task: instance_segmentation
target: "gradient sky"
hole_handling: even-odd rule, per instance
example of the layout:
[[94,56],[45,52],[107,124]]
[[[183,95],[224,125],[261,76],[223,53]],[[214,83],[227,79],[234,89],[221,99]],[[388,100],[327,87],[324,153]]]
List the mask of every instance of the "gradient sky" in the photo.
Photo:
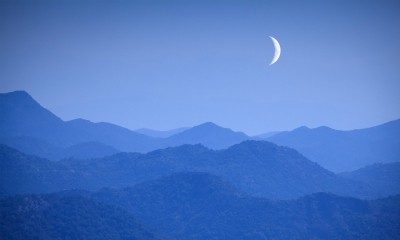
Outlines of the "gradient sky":
[[[65,120],[84,118],[95,122],[107,121],[132,129],[144,127],[164,130],[211,121],[223,126],[253,134],[277,130],[288,130],[303,125],[314,127],[324,125],[339,129],[363,128],[400,118],[400,2],[380,0],[372,1],[214,1],[8,1],[1,0],[0,5],[0,93],[24,89],[44,106]],[[281,43],[282,55],[276,64],[269,66],[274,50],[273,45],[268,36],[273,36]]]

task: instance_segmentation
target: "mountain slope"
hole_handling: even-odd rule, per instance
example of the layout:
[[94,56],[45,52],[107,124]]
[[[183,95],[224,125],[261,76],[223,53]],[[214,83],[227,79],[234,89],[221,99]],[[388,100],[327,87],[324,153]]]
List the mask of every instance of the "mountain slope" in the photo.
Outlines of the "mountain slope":
[[21,136],[16,136],[14,137],[6,137],[0,138],[0,143],[8,146],[29,155],[33,155],[45,158],[52,159],[56,159],[58,154],[65,149],[33,137]]
[[272,132],[268,132],[257,135],[255,137],[263,139],[266,139],[273,136],[278,134],[282,132],[280,131],[270,131]]
[[120,152],[120,151],[110,146],[97,142],[84,142],[77,144],[71,146],[66,148],[59,147],[41,140],[31,137],[19,136],[21,137],[14,137],[0,138],[0,143],[16,149],[28,155],[32,155],[53,160],[58,160],[68,158],[96,158],[103,157],[114,154]]
[[119,207],[135,214],[142,221],[152,226],[157,226],[159,230],[176,239],[247,239],[251,240],[264,239],[395,239],[399,236],[400,204],[400,198],[398,197],[368,202],[352,198],[339,197],[331,194],[319,193],[288,201],[274,201],[258,198],[253,198],[242,194],[227,182],[215,176],[205,173],[194,173],[186,172],[143,183],[133,187],[119,190],[111,189],[105,189],[90,195],[95,200]]
[[352,171],[374,163],[385,163],[399,161],[400,151],[400,120],[396,120],[375,127],[364,129],[348,131],[340,131],[325,127],[321,127],[313,129],[302,127],[289,132],[283,132],[266,139],[277,144],[294,148],[311,160],[330,170],[335,172]]
[[[22,137],[28,137],[42,142],[46,142],[56,147],[63,148],[67,148],[79,144],[90,142],[97,142],[122,151],[133,152],[148,152],[157,149],[185,144],[193,144],[200,143],[210,148],[216,149],[225,148],[250,138],[243,133],[235,132],[229,129],[220,127],[211,123],[207,123],[187,129],[180,129],[178,133],[165,138],[154,138],[139,133],[113,124],[101,122],[95,123],[82,119],[77,119],[69,121],[64,121],[59,118],[46,109],[39,105],[28,93],[21,91],[0,94],[0,139],[6,139]],[[23,140],[19,145],[11,145],[22,151],[30,147],[22,144]],[[46,152],[39,152],[41,156],[46,156]],[[7,144],[7,141],[1,142]]]
[[[40,139],[45,139],[52,138],[52,134],[59,134],[63,129],[63,121],[59,118],[43,107],[33,99],[30,95],[23,91],[18,91],[10,93],[0,94],[0,137],[26,136],[35,137],[39,136]],[[42,131],[45,129],[50,129],[46,131]]]
[[156,138],[166,138],[171,136],[182,132],[189,129],[190,128],[184,127],[180,128],[165,131],[161,131],[153,130],[154,129],[143,128],[135,130],[135,132],[137,132],[141,134]]
[[122,127],[109,123],[102,122],[98,123],[94,123],[87,120],[81,119],[77,119],[65,122],[66,129],[71,133],[75,139],[75,145],[84,142],[97,142],[102,143],[123,151],[142,152],[146,152],[158,147],[159,144],[157,140],[147,136],[143,135]]
[[119,152],[121,152],[120,151],[110,146],[97,142],[85,142],[83,143],[77,144],[69,147],[58,152],[56,157],[57,159],[74,158],[82,158],[80,159],[89,158],[99,158],[115,154]]
[[141,239],[145,240],[160,239],[157,235],[148,230],[131,215],[119,209],[101,204],[80,196],[61,196],[54,194],[40,196],[34,195],[13,197],[0,200],[0,239],[16,240],[17,239],[39,239],[43,240],[48,239]]
[[4,138],[25,136],[37,139],[63,148],[85,142],[97,141],[125,151],[129,150],[146,151],[153,148],[152,138],[146,136],[115,125],[104,123],[93,123],[89,121],[79,119],[65,122],[40,105],[28,93],[21,91],[0,94],[0,137]]
[[370,198],[375,196],[373,191],[362,184],[339,177],[305,158],[294,150],[266,142],[254,141],[247,141],[236,145],[226,150],[212,151],[200,145],[186,145],[154,151],[147,154],[122,153],[99,159],[69,159],[57,162],[53,162],[43,159],[27,156],[3,145],[0,149],[0,165],[2,173],[0,185],[3,192],[7,194],[46,192],[57,190],[80,188],[94,190],[104,187],[125,187],[171,174],[184,171],[195,171],[212,173],[231,182],[239,189],[252,195],[280,199],[289,199],[316,192],[330,192],[342,195]]
[[222,178],[205,173],[183,172],[139,184],[133,187],[122,189],[103,189],[94,193],[83,191],[66,191],[44,195],[27,195],[0,199],[0,238],[11,239],[146,239],[159,239],[157,232],[172,239],[190,240],[213,239],[251,240],[284,239],[328,239],[397,239],[400,234],[400,196],[370,201],[366,201],[353,198],[341,197],[325,193],[317,193],[294,200],[278,201],[250,197],[242,193]]
[[394,163],[390,163],[382,164],[384,163],[370,165],[352,172],[347,172],[339,174],[340,176],[367,184],[375,189],[376,192],[380,192],[382,196],[394,195],[400,193],[400,165],[399,161]]
[[3,195],[8,195],[26,193],[39,193],[59,191],[64,189],[89,188],[91,183],[88,178],[85,176],[83,171],[75,172],[73,168],[45,159],[40,158],[33,156],[28,156],[4,145],[0,145],[0,193]]

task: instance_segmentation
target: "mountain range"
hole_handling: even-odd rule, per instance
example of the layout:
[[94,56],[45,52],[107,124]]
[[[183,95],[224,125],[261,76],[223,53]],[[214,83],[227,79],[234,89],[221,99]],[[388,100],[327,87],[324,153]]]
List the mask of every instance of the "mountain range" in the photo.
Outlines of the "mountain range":
[[296,149],[309,159],[316,162],[325,168],[335,172],[352,171],[374,163],[387,163],[399,161],[400,151],[400,120],[395,120],[381,125],[369,128],[349,131],[341,131],[332,129],[328,127],[321,127],[312,129],[305,127],[301,127],[289,132],[282,132],[265,139],[279,145],[286,146]]
[[126,187],[142,182],[184,171],[207,172],[221,177],[229,181],[236,187],[249,195],[277,199],[290,199],[318,192],[329,192],[341,195],[363,198],[373,198],[385,196],[386,190],[373,188],[367,183],[354,179],[339,176],[310,161],[293,149],[278,146],[269,142],[257,141],[246,141],[224,150],[211,150],[201,145],[186,145],[153,151],[147,154],[131,153],[121,153],[99,159],[67,159],[56,162],[45,159],[27,155],[4,145],[0,145],[0,167],[1,175],[0,190],[2,195],[8,195],[28,193],[40,193],[53,192],[68,189],[76,189],[97,190],[103,187],[112,187],[117,188]]
[[[34,154],[42,157],[51,158],[55,156],[70,157],[77,157],[73,154],[99,158],[99,154],[90,156],[91,153],[96,152],[104,153],[103,156],[116,151],[135,152],[146,152],[157,149],[185,144],[195,144],[199,143],[214,149],[220,149],[225,148],[249,138],[245,133],[235,132],[226,128],[222,128],[212,123],[205,123],[189,129],[181,131],[169,137],[163,138],[156,138],[144,135],[116,125],[108,123],[95,123],[82,119],[77,119],[69,121],[64,121],[43,107],[33,99],[30,95],[23,91],[18,91],[9,93],[0,94],[0,142],[16,148],[29,154]],[[70,147],[75,149],[80,148],[79,153],[67,154]],[[93,143],[94,142],[101,144],[99,151],[93,151]],[[84,145],[91,146],[92,148],[85,150]],[[39,148],[32,148],[33,145],[42,146]],[[81,145],[78,147],[72,147],[75,145]]]
[[371,128],[351,131],[340,131],[324,127],[313,129],[303,127],[287,132],[275,132],[254,137],[208,122],[197,126],[166,131],[143,129],[134,131],[109,123],[95,123],[82,119],[64,121],[40,105],[25,91],[0,94],[0,144],[0,184],[0,239],[193,239],[368,239],[400,239],[400,187],[399,139],[400,119]]
[[389,122],[375,127],[349,131],[340,131],[325,127],[313,128],[301,127],[291,131],[279,132],[251,137],[241,132],[236,132],[210,122],[189,128],[182,128],[164,132],[146,129],[141,129],[134,131],[112,124],[103,122],[95,123],[82,119],[64,121],[40,105],[27,93],[23,91],[12,92],[0,94],[0,142],[26,153],[54,160],[66,158],[91,158],[104,157],[119,152],[135,152],[144,153],[163,148],[177,146],[184,144],[201,144],[212,149],[224,149],[246,140],[258,140],[263,139],[277,144],[294,148],[309,159],[334,172],[352,171],[374,163],[386,163],[399,161],[398,157],[400,153],[400,120]]

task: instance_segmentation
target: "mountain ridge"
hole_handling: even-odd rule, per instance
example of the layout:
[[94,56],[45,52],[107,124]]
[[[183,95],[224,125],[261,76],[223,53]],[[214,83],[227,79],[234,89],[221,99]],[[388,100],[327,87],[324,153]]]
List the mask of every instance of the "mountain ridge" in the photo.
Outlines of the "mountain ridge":
[[171,136],[182,132],[189,129],[189,127],[182,127],[180,128],[179,128],[168,130],[163,131],[155,130],[147,128],[143,128],[137,129],[134,131],[151,137],[160,138],[166,138]]
[[326,193],[316,193],[285,201],[251,197],[240,192],[229,182],[212,174],[199,172],[181,172],[135,185],[124,189],[103,188],[95,192],[76,190],[36,195],[22,195],[0,199],[0,234],[8,239],[24,239],[36,236],[41,239],[54,239],[66,232],[76,239],[84,239],[88,236],[97,236],[97,239],[179,239],[183,240],[220,239],[246,240],[287,239],[325,239],[329,240],[340,239],[395,239],[399,236],[400,202],[400,195],[369,201]]
[[[193,144],[200,143],[208,147],[218,149],[224,148],[249,138],[248,136],[243,133],[235,132],[230,129],[221,127],[211,123],[201,124],[172,135],[166,138],[154,138],[119,126],[111,123],[102,122],[96,123],[83,119],[76,119],[68,121],[64,121],[43,107],[37,102],[26,92],[21,91],[0,94],[0,111],[2,117],[0,119],[0,138],[20,137],[23,136],[35,138],[43,142],[48,142],[57,147],[66,148],[86,142],[99,142],[121,151],[140,152],[148,152],[157,149],[189,143]],[[46,156],[44,152],[41,156]]]
[[[252,138],[241,132],[237,132],[230,129],[221,127],[211,122],[207,122],[172,135],[166,138],[156,138],[147,136],[113,124],[104,122],[96,123],[82,119],[67,121],[62,120],[40,105],[25,91],[0,94],[0,142],[26,152],[48,158],[52,158],[56,154],[50,154],[51,149],[61,148],[65,149],[74,145],[92,142],[97,142],[104,145],[94,152],[103,152],[105,145],[118,151],[146,153],[158,149],[177,146],[184,144],[202,144],[207,147],[217,150],[224,149],[246,140],[262,140],[258,137]],[[334,172],[352,171],[373,163],[398,161],[400,153],[400,119],[365,129],[358,129],[350,131],[341,131],[326,127],[320,127],[312,129],[305,127],[301,127],[292,131],[276,133],[265,140],[296,149],[309,159]],[[86,157],[102,157],[98,154],[88,155],[93,149],[81,149]],[[25,138],[18,142],[15,138]],[[39,146],[34,149],[31,145]],[[26,138],[31,138],[30,143]],[[65,157],[75,157],[70,155]]]
[[2,173],[0,185],[1,191],[5,194],[30,193],[42,193],[67,189],[80,189],[95,190],[104,187],[111,187],[120,188],[179,172],[188,171],[207,172],[221,177],[233,183],[238,189],[254,196],[265,197],[273,199],[289,199],[316,192],[330,192],[346,196],[355,196],[363,198],[372,198],[377,194],[366,185],[339,177],[315,163],[310,161],[293,149],[278,146],[269,142],[253,141],[246,141],[224,150],[211,150],[201,145],[185,145],[152,151],[146,154],[134,153],[122,153],[98,159],[67,159],[57,162],[25,155],[15,150],[3,145],[0,149],[1,158],[0,165]]
[[380,125],[368,128],[345,131],[337,130],[327,127],[321,127],[312,129],[305,127],[297,128],[292,131],[282,132],[267,138],[266,140],[283,146],[287,146],[298,150],[309,159],[318,163],[325,168],[335,172],[352,171],[374,163],[386,163],[399,161],[398,157],[400,154],[400,118]]

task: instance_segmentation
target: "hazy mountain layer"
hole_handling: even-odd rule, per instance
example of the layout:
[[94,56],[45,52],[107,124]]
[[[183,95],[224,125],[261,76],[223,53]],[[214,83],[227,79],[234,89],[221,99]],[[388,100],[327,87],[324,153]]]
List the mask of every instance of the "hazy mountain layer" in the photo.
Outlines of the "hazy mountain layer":
[[126,187],[141,182],[154,179],[174,173],[184,171],[193,171],[208,172],[222,177],[230,182],[243,191],[252,195],[280,199],[289,199],[317,192],[331,192],[336,194],[366,198],[374,197],[378,194],[366,185],[339,177],[307,159],[293,149],[278,146],[272,143],[257,141],[247,141],[225,150],[210,150],[200,145],[186,145],[154,151],[147,154],[129,153],[121,153],[106,158],[84,160],[74,159],[69,159],[57,162],[26,155],[5,146],[0,147],[1,190],[4,194],[49,192],[67,189],[85,189],[94,190],[103,187]]
[[16,137],[0,138],[0,143],[9,146],[29,155],[33,155],[53,160],[58,160],[68,158],[95,158],[104,157],[110,155],[120,152],[122,152],[110,146],[97,142],[85,142],[73,145],[69,147],[64,148],[56,146],[41,140],[30,137],[20,136],[22,137]]
[[[0,142],[16,148],[24,152],[48,158],[81,156],[88,157],[100,157],[115,152],[109,150],[135,152],[146,152],[170,146],[178,146],[184,144],[200,144],[213,149],[221,149],[226,148],[251,138],[243,133],[233,131],[229,129],[220,127],[212,123],[205,123],[176,133],[164,138],[154,138],[108,123],[93,123],[87,120],[79,119],[65,122],[41,106],[25,92],[19,91],[4,94],[0,94]],[[349,131],[340,131],[324,127],[312,129],[302,127],[289,132],[281,132],[267,138],[269,141],[296,149],[311,160],[332,171],[336,172],[351,171],[374,163],[399,161],[400,149],[400,120],[398,120],[371,128]],[[79,145],[79,152],[61,154],[56,149],[66,149],[74,145]],[[92,144],[89,148],[88,142],[96,142],[100,144],[96,147]]]
[[[36,139],[42,145],[46,143],[51,146],[65,149],[74,145],[90,142],[95,142],[103,144],[118,150],[130,152],[147,152],[153,150],[170,146],[176,146],[184,144],[195,144],[199,143],[214,149],[222,149],[250,138],[246,135],[226,128],[222,128],[212,123],[207,123],[191,128],[185,130],[166,138],[153,138],[110,123],[95,123],[82,119],[78,119],[70,121],[64,121],[59,118],[36,102],[28,93],[21,91],[8,93],[0,94],[0,139],[3,139],[2,143],[14,142],[9,140],[18,137],[29,137],[31,140]],[[31,147],[22,145],[23,141],[18,144],[11,145],[22,151]],[[34,152],[38,155],[48,157],[48,152],[39,148]],[[93,149],[80,149],[87,156]],[[92,152],[99,152],[104,151],[104,147],[99,149]],[[96,155],[91,155],[88,157],[96,157]]]
[[398,194],[400,193],[400,162],[392,163],[382,164],[384,163],[370,165],[352,172],[346,172],[339,174],[340,176],[367,184],[372,187],[382,194],[381,197],[386,196]]
[[325,127],[321,127],[313,129],[302,127],[289,132],[283,132],[266,139],[277,144],[294,148],[311,160],[330,170],[335,172],[352,171],[374,163],[385,163],[399,161],[400,151],[400,120],[396,120],[375,127],[364,129],[348,131],[340,131]]
[[187,127],[183,127],[181,128],[173,129],[171,130],[161,131],[145,128],[143,128],[135,130],[135,132],[137,132],[141,134],[156,138],[166,138],[171,136],[182,132],[191,128]]

